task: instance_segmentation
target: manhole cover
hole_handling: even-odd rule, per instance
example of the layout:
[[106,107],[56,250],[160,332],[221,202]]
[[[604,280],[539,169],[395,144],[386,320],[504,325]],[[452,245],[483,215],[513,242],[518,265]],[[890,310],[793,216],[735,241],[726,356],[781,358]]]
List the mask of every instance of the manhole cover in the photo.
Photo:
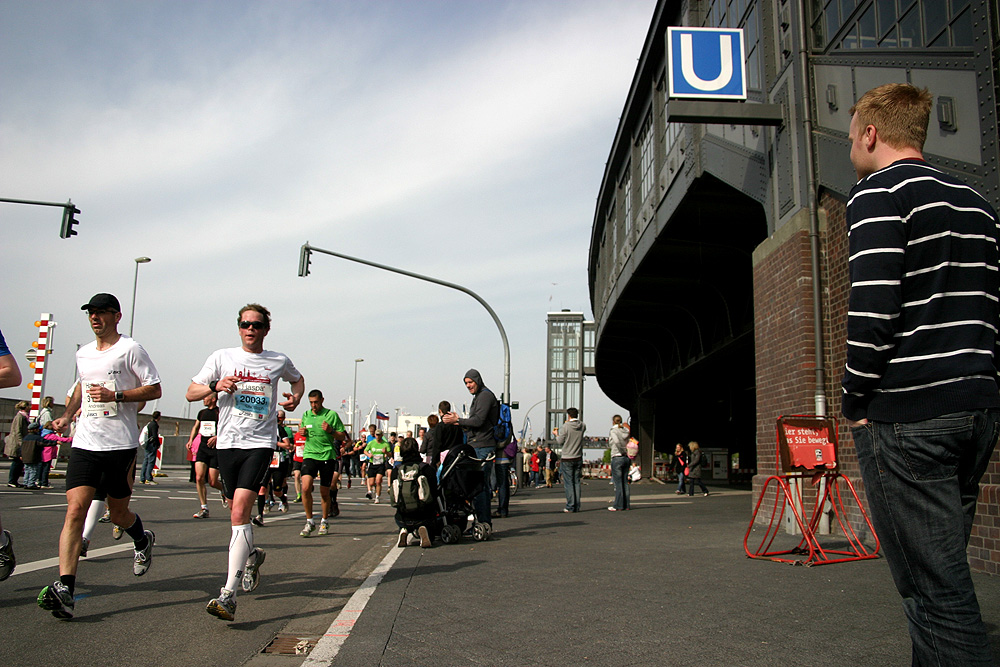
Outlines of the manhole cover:
[[269,654],[294,655],[307,655],[316,645],[319,637],[315,636],[302,636],[286,634],[279,634],[263,649],[262,653]]

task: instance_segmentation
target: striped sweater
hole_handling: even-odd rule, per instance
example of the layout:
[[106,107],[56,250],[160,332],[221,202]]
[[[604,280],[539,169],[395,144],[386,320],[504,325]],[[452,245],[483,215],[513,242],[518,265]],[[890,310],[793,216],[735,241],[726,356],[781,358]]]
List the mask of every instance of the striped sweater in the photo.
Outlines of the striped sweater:
[[1000,407],[997,346],[1000,323],[1000,226],[991,205],[970,187],[918,159],[904,159],[874,173],[855,184],[846,207],[851,287],[847,327],[847,361],[843,381],[843,415],[852,420],[867,419],[884,422],[914,422],[964,410]]

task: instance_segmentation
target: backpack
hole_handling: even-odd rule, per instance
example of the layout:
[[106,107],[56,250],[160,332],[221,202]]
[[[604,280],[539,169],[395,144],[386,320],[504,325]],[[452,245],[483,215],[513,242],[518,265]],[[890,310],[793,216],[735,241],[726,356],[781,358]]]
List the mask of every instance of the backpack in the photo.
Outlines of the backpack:
[[411,514],[422,510],[433,502],[429,482],[426,476],[420,473],[420,463],[406,463],[397,468],[393,477],[391,493],[391,505],[404,514]]
[[510,444],[513,438],[513,428],[511,418],[511,410],[509,405],[500,402],[499,417],[497,423],[493,429],[493,437],[497,444],[497,449],[503,449]]

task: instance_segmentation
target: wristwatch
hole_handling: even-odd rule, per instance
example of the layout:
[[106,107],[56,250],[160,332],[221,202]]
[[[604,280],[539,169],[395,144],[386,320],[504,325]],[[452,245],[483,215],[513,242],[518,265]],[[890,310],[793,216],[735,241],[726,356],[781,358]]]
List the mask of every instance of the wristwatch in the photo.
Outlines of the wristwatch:
[[115,400],[116,402],[120,402],[124,401],[124,392],[122,391],[116,391],[115,394]]
[[208,386],[212,392],[217,392],[217,380],[212,380],[208,385]]

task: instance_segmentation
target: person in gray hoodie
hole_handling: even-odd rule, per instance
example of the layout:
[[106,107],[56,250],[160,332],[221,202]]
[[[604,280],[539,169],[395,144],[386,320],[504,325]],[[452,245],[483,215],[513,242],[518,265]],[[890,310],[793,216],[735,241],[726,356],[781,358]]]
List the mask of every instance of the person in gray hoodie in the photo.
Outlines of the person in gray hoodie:
[[560,472],[563,482],[566,498],[566,506],[563,512],[579,512],[581,508],[581,493],[583,440],[586,429],[586,425],[580,420],[577,408],[573,407],[567,409],[567,420],[558,430],[556,441],[557,445],[562,447],[560,466]]
[[[499,419],[500,411],[499,403],[493,392],[486,387],[478,370],[470,369],[465,375],[464,381],[469,393],[473,395],[468,417],[462,419],[454,411],[443,415],[442,420],[445,424],[457,424],[463,428],[467,436],[467,443],[475,449],[477,458],[484,459],[496,452],[497,442],[494,437],[493,430]],[[492,524],[490,510],[492,491],[490,481],[493,471],[494,462],[492,458],[482,467],[486,482],[481,493],[473,501],[477,522]]]

